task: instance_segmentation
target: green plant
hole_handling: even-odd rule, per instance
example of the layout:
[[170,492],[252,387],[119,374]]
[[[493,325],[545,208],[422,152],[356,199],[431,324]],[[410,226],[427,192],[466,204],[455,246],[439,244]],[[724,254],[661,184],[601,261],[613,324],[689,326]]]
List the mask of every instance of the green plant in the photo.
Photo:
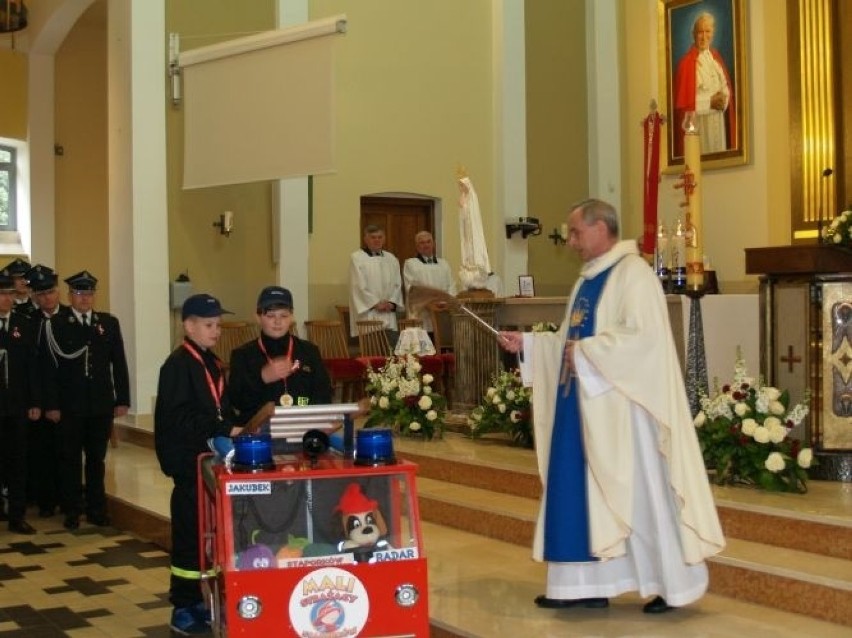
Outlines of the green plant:
[[808,396],[791,408],[789,393],[748,377],[744,361],[738,352],[733,381],[720,389],[713,398],[701,396],[701,409],[694,420],[706,467],[716,471],[712,478],[716,484],[747,484],[774,491],[807,492],[807,471],[813,462],[812,449],[802,446],[799,440],[789,438],[788,433],[808,415]]
[[416,355],[409,354],[389,358],[384,366],[377,371],[368,368],[366,391],[370,399],[370,409],[364,427],[390,426],[396,431],[403,434],[422,434],[429,440],[442,429],[445,414],[446,400],[432,389],[434,380],[431,374],[421,374],[421,365]]
[[477,438],[489,432],[506,432],[517,446],[532,447],[534,442],[531,421],[531,389],[523,386],[518,369],[514,369],[496,374],[492,380],[492,385],[488,388],[479,405],[473,409],[468,419],[472,437]]

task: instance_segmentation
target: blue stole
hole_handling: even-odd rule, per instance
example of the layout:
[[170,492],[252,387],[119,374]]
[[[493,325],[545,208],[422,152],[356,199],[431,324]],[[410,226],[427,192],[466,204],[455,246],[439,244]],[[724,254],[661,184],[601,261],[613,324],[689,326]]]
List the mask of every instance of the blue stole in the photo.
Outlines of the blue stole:
[[[560,382],[558,387],[549,461],[544,528],[544,559],[549,562],[587,562],[597,560],[590,552],[586,473],[586,462],[577,384],[569,377],[565,385],[560,374]],[[567,339],[576,340],[594,335],[596,308],[602,291],[611,271],[611,267],[592,278],[582,282],[571,309]]]

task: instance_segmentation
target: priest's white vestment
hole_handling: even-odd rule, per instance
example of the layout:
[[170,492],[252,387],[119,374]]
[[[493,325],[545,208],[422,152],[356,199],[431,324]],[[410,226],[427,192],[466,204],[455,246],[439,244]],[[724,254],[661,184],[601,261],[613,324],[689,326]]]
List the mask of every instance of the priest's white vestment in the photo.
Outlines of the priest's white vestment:
[[[433,257],[428,259],[434,259],[434,262],[426,262],[418,256],[406,259],[403,269],[403,282],[407,293],[412,285],[421,285],[438,289],[454,296],[457,292],[456,285],[448,262],[442,258]],[[427,308],[420,312],[420,318],[426,331],[433,332],[431,314]]]
[[[661,595],[672,606],[686,605],[703,595],[708,584],[704,559],[721,551],[725,544],[693,425],[668,318],[665,298],[651,268],[640,258],[634,241],[621,241],[607,253],[585,264],[568,304],[565,320],[559,333],[533,333],[525,336],[525,352],[533,349],[534,373],[533,411],[537,454],[542,482],[546,486],[557,387],[572,305],[582,282],[613,266],[596,307],[594,336],[581,339],[574,346],[575,373],[570,392],[578,392],[582,436],[586,459],[590,552],[598,561],[575,563],[548,563],[547,597],[557,599],[609,597],[637,589],[642,596]],[[534,559],[544,560],[544,517],[547,497],[543,495],[533,548]]]
[[356,321],[378,319],[383,321],[387,330],[397,330],[397,318],[396,311],[382,312],[372,308],[383,299],[396,304],[396,310],[404,310],[399,262],[393,254],[385,250],[378,255],[371,255],[362,248],[352,253],[350,261],[350,335],[358,336]]

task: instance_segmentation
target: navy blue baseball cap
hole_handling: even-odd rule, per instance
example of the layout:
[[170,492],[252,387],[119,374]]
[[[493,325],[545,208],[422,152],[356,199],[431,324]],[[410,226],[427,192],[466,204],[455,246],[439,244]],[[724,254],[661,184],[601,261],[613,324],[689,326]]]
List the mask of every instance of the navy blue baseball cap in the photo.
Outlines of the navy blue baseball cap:
[[267,286],[261,292],[257,301],[257,309],[258,313],[262,313],[273,307],[279,307],[293,310],[293,300],[292,295],[289,290],[279,286]]
[[232,313],[222,307],[218,299],[206,293],[200,293],[188,297],[183,304],[182,309],[182,321],[192,316],[203,318],[210,318]]

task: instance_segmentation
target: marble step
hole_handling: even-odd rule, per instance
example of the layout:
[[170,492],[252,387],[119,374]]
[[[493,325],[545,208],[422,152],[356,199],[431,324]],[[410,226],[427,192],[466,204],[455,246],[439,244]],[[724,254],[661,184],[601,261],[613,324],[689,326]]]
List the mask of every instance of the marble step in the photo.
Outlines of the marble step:
[[[726,550],[709,561],[711,593],[717,594],[852,627],[852,606],[848,602],[852,593],[852,560],[745,540],[729,535]],[[421,518],[430,523],[457,529],[491,539],[531,547],[538,507],[537,501],[529,498],[500,494],[488,490],[422,477],[417,480]]]

